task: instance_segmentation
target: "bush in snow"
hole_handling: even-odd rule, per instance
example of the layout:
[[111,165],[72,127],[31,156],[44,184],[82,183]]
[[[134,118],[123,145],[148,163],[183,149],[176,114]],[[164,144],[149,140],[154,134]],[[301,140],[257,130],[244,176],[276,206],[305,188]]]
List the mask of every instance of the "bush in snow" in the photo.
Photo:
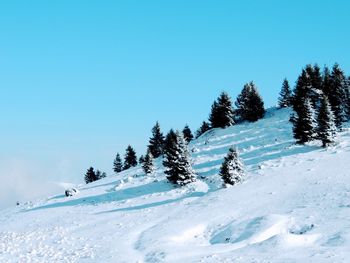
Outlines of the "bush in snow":
[[106,177],[106,173],[98,170],[95,172],[93,167],[90,167],[87,171],[85,175],[85,180],[86,184],[99,180]]
[[153,157],[150,151],[148,150],[146,155],[144,159],[144,163],[143,161],[142,166],[143,169],[146,174],[151,174],[154,170]]
[[195,181],[195,175],[190,162],[190,158],[186,142],[183,137],[182,132],[181,134],[178,130],[175,134],[172,132],[167,135],[168,143],[167,148],[165,152],[165,158],[163,164],[165,167],[165,174],[167,174],[167,179],[172,183],[180,185],[185,185]]
[[73,188],[65,190],[65,196],[68,197],[74,196],[78,194],[79,192],[77,189]]
[[234,185],[240,182],[242,179],[244,175],[244,166],[242,160],[239,158],[237,149],[232,147],[231,147],[226,157],[225,158],[220,170],[220,175],[223,179],[225,186],[226,184],[230,185]]
[[196,132],[196,138],[198,138],[203,134],[211,129],[210,124],[204,121],[203,122],[201,126]]

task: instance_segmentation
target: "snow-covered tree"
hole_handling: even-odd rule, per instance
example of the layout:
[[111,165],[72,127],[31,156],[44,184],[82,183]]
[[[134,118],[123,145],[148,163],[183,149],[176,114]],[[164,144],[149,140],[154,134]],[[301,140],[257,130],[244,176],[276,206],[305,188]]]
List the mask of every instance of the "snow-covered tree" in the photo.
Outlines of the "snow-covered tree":
[[336,134],[337,130],[335,123],[335,119],[330,105],[326,96],[321,101],[320,109],[319,112],[317,120],[318,127],[317,128],[317,138],[321,140],[323,145],[323,147],[328,147],[327,146],[335,141]]
[[292,116],[293,130],[294,137],[300,145],[313,140],[315,137],[316,128],[315,111],[312,106],[310,99],[306,99],[304,102],[293,117]]
[[211,123],[211,127],[214,128],[225,128],[230,126],[234,124],[234,112],[233,110],[231,98],[229,96],[226,92],[222,92],[217,100],[213,103],[209,119]]
[[198,138],[203,134],[209,130],[211,129],[210,124],[204,121],[203,122],[201,126],[196,132],[196,138]]
[[183,130],[183,134],[184,138],[186,141],[188,143],[193,140],[194,137],[191,130],[188,125],[186,125]]
[[281,108],[290,107],[292,104],[292,92],[290,88],[289,83],[287,79],[284,79],[280,93],[279,101],[278,102],[278,106]]
[[220,175],[222,178],[224,182],[224,184],[234,185],[242,181],[242,179],[244,175],[244,165],[242,161],[239,157],[237,149],[233,147],[231,147],[226,157],[225,157],[220,170]]
[[124,159],[124,165],[123,170],[126,170],[137,165],[137,158],[135,150],[129,145],[126,150],[126,153]]
[[176,143],[176,139],[177,140],[175,131],[172,128],[167,134],[165,138],[164,147],[164,155],[165,155],[173,149],[174,149]]
[[139,164],[143,164],[145,160],[145,159],[144,155],[141,155],[139,159]]
[[107,176],[105,172],[101,172],[100,170],[96,170],[96,174],[95,172],[96,176],[96,180],[99,180],[106,177]]
[[162,132],[161,131],[160,127],[159,122],[156,122],[156,124],[152,129],[152,136],[149,141],[149,145],[148,148],[152,154],[154,158],[156,158],[160,157],[163,153],[164,145],[164,137]]
[[145,173],[147,174],[151,174],[154,170],[154,162],[153,164],[154,159],[150,151],[148,150],[146,155],[145,156],[143,164],[142,162],[142,167]]
[[121,158],[119,153],[117,153],[116,157],[113,163],[113,169],[115,173],[118,173],[122,171],[123,169],[122,159]]
[[163,164],[165,167],[165,174],[167,174],[167,179],[172,183],[179,185],[185,185],[195,181],[195,174],[192,168],[190,160],[190,156],[188,151],[187,144],[183,137],[182,132],[181,134],[178,130],[175,134],[175,141],[169,149],[165,153],[165,158]]
[[237,109],[236,111],[238,116],[241,121],[247,121],[254,122],[264,117],[265,114],[264,103],[261,97],[258,92],[257,88],[253,82],[252,82],[245,84],[244,87],[241,92],[238,96],[235,104],[236,104]]
[[90,167],[87,171],[85,175],[85,180],[86,184],[93,182],[97,180],[98,180],[98,179],[95,172],[93,167]]

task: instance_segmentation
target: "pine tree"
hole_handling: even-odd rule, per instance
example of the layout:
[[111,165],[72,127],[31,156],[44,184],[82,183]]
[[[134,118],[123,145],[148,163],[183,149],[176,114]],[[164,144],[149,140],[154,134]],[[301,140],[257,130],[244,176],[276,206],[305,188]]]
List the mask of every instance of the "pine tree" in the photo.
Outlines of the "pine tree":
[[210,116],[209,119],[211,123],[211,127],[214,128],[225,128],[233,125],[234,123],[234,111],[233,111],[231,98],[229,96],[226,92],[222,92],[217,100],[213,103]]
[[167,134],[165,139],[164,148],[164,155],[165,155],[170,152],[174,149],[176,142],[177,139],[176,134],[172,128]]
[[210,124],[204,121],[203,122],[201,126],[196,132],[196,139],[200,137],[203,134],[211,129]]
[[154,166],[153,162],[154,160],[152,155],[150,151],[148,150],[143,162],[142,167],[145,173],[147,174],[151,174],[154,170]]
[[85,175],[85,180],[86,184],[93,182],[97,180],[98,180],[98,179],[95,172],[93,167],[90,167],[87,171]]
[[122,171],[123,170],[123,166],[121,158],[119,153],[117,153],[116,157],[113,163],[113,169],[115,173],[118,173]]
[[294,137],[297,141],[297,143],[302,144],[303,144],[312,140],[315,138],[315,131],[316,125],[315,116],[315,112],[310,101],[310,99],[306,99],[302,105],[303,107],[299,109],[299,110],[293,118],[293,131]]
[[105,172],[101,172],[100,170],[96,170],[95,177],[96,175],[96,180],[99,180],[106,177],[107,176]]
[[193,140],[194,137],[191,130],[190,129],[188,125],[186,125],[183,130],[183,134],[184,138],[186,141],[188,143]]
[[135,150],[129,145],[126,150],[126,152],[124,160],[124,165],[123,170],[126,170],[137,165],[137,158]]
[[152,132],[152,136],[150,139],[148,148],[152,154],[154,158],[158,158],[159,157],[163,154],[164,144],[164,137],[160,129],[160,126],[158,122],[157,122],[155,126],[153,127]]
[[345,91],[345,101],[344,106],[345,110],[346,120],[349,121],[350,119],[350,78],[349,76],[346,80]]
[[167,174],[167,179],[172,183],[179,185],[185,185],[195,181],[195,175],[190,162],[190,158],[188,150],[187,145],[183,137],[182,133],[177,131],[175,135],[176,135],[176,140],[173,146],[165,152],[165,158],[163,164],[165,167],[165,174]]
[[264,103],[254,83],[252,82],[246,84],[237,98],[236,105],[237,109],[236,111],[241,121],[245,121],[254,122],[264,117],[265,114]]
[[290,88],[289,83],[287,79],[284,79],[282,86],[282,88],[280,92],[280,98],[279,96],[278,106],[281,108],[290,107],[292,104],[292,92]]
[[231,147],[226,157],[225,158],[220,170],[220,175],[222,178],[224,182],[224,184],[234,185],[240,182],[242,179],[244,175],[244,166],[242,160],[239,158],[237,149]]
[[325,97],[321,100],[321,104],[317,120],[318,127],[317,130],[317,138],[321,140],[323,145],[323,147],[327,147],[329,144],[334,143],[336,135],[336,131],[337,129],[335,123],[335,119],[329,103],[327,97]]
[[338,129],[341,129],[342,125],[342,124],[346,119],[346,79],[343,71],[340,69],[338,64],[335,64],[332,69],[331,75],[330,78],[330,87],[329,94],[325,94],[327,95],[335,117],[335,123]]
[[314,66],[308,65],[306,67],[306,71],[309,77],[311,85],[310,86],[309,97],[313,107],[316,111],[320,106],[320,102],[322,98],[323,93],[322,90],[323,85],[323,81],[319,66],[316,63]]
[[143,164],[145,160],[145,158],[142,154],[139,159],[139,164]]

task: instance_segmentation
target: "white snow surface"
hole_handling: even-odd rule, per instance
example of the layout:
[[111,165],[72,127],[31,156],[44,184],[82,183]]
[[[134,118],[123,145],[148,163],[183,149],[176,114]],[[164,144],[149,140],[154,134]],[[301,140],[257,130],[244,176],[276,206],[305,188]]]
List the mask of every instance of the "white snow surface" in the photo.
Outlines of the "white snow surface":
[[[295,146],[289,121],[290,109],[270,109],[263,120],[210,131],[189,145],[198,181],[182,188],[173,186],[166,181],[160,159],[157,160],[157,173],[146,177],[139,166],[116,175],[112,175],[97,182],[79,187],[79,195],[65,198],[64,193],[56,196],[23,204],[0,212],[0,262],[158,262],[316,262],[350,262],[350,131],[346,128],[340,135],[337,144],[325,150],[316,143],[304,146]],[[246,165],[247,174],[243,183],[229,188],[223,188],[218,171],[225,155],[231,145],[237,146]]]

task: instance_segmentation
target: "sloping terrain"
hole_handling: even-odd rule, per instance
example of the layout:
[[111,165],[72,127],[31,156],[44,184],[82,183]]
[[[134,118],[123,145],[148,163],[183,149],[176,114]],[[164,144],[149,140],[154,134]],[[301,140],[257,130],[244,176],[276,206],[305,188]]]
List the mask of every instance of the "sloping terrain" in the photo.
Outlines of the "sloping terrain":
[[[244,262],[350,262],[350,132],[346,128],[341,134],[337,145],[326,149],[321,148],[316,144],[304,146],[294,145],[289,122],[289,109],[279,110],[269,110],[265,118],[255,123],[238,125],[225,129],[212,130],[190,144],[194,167],[198,175],[198,181],[180,189],[168,184],[162,171],[161,160],[157,160],[157,172],[147,178],[139,167],[79,188],[80,194],[70,198],[60,195],[40,201],[32,202],[0,212],[0,262]],[[217,173],[224,157],[231,145],[237,146],[246,165],[247,175],[243,184],[224,189]]]

